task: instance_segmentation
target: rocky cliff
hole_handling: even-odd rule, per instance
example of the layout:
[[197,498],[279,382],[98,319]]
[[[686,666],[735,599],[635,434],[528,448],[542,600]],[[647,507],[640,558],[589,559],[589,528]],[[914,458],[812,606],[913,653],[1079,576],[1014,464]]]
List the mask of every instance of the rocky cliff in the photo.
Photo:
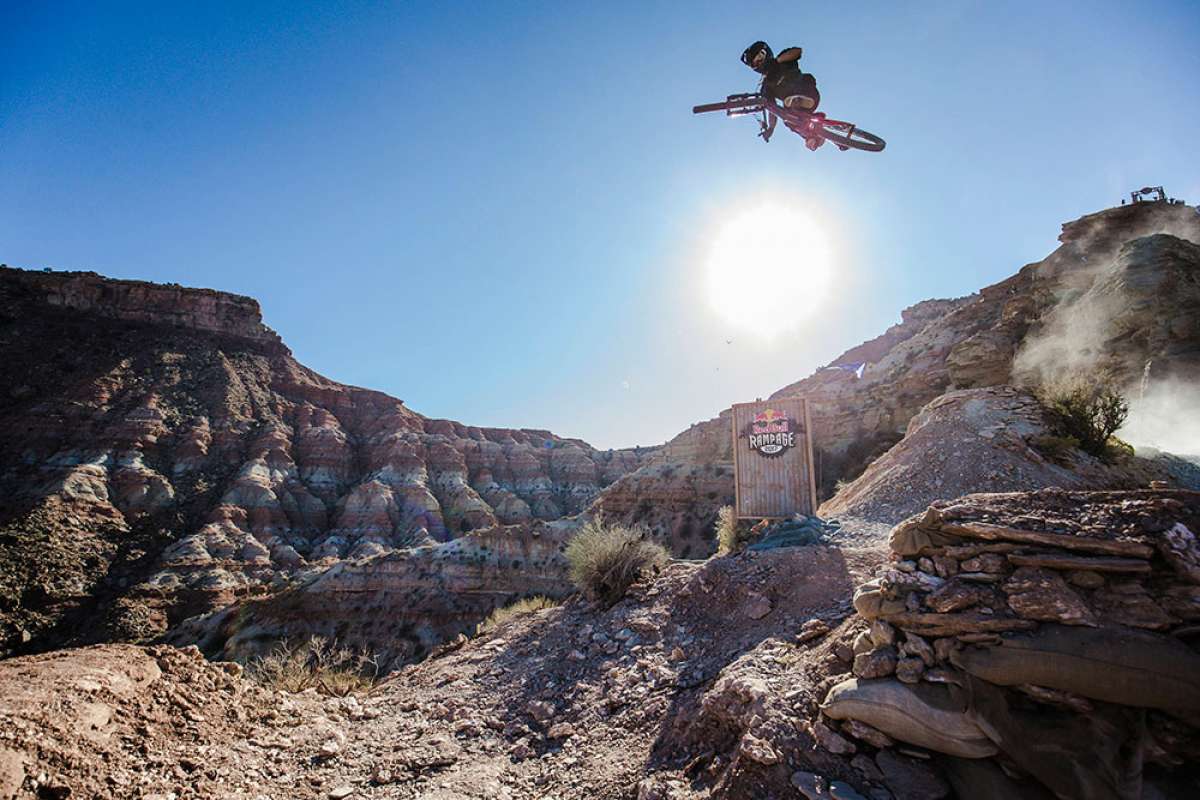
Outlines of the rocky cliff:
[[[1074,371],[1103,372],[1113,377],[1132,398],[1146,391],[1146,382],[1164,379],[1200,382],[1200,214],[1191,206],[1155,201],[1111,208],[1062,225],[1059,247],[1042,261],[1027,265],[1010,278],[961,299],[925,301],[903,311],[901,321],[877,338],[847,351],[810,376],[776,391],[771,397],[804,396],[810,401],[821,497],[828,498],[901,439],[912,419],[927,405],[948,391],[1043,381]],[[653,463],[621,479],[601,495],[594,507],[618,518],[645,522],[682,544],[685,531],[711,528],[718,507],[731,502],[733,495],[729,411],[714,419],[697,424],[672,439]],[[961,491],[986,491],[993,485],[962,486]],[[1036,482],[1008,488],[1039,488]]]
[[92,273],[32,272],[2,268],[0,280],[0,471],[0,653],[96,638],[145,638],[159,634],[178,620],[338,562],[451,540],[471,531],[552,520],[584,510],[604,487],[640,465],[654,450],[604,452],[546,431],[484,428],[422,416],[386,394],[333,382],[302,366],[264,323],[255,300],[214,291],[107,279]]

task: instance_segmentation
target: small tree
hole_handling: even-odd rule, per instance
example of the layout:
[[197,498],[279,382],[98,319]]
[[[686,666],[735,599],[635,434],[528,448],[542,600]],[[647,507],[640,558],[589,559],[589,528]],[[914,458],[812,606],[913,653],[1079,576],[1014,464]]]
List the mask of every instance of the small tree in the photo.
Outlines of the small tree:
[[1104,379],[1089,381],[1079,378],[1044,386],[1039,393],[1040,399],[1049,412],[1058,435],[1076,440],[1083,451],[1107,461],[1111,458],[1109,440],[1124,423],[1128,414],[1128,404],[1120,392],[1116,390],[1111,381]]

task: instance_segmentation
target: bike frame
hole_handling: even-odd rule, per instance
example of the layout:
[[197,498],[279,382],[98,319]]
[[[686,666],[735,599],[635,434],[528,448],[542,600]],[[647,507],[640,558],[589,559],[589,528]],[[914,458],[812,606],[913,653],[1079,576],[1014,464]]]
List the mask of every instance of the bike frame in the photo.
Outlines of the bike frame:
[[789,129],[803,136],[815,134],[820,135],[822,127],[826,125],[845,129],[851,133],[857,127],[852,123],[830,119],[822,112],[812,112],[787,108],[777,100],[755,93],[728,96],[726,102],[729,107],[725,109],[727,117],[763,114],[759,124],[765,129],[768,125],[767,114],[774,115]]

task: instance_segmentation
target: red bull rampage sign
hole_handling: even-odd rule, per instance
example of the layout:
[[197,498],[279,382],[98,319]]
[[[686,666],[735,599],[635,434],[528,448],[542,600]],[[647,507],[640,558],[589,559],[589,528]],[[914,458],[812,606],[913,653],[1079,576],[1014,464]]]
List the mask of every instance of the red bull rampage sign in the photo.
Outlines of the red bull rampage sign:
[[777,457],[796,445],[796,425],[787,415],[785,411],[769,408],[755,415],[748,433],[749,445],[751,449],[766,457]]
[[816,478],[814,469],[808,408],[805,398],[786,398],[734,405],[732,426],[735,478],[736,512],[739,518],[785,518],[795,514],[814,515],[816,510]]

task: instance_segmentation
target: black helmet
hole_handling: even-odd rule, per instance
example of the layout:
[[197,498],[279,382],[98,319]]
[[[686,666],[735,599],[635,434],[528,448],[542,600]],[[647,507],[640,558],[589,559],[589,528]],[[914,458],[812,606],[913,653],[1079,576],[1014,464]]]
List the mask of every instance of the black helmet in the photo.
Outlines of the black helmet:
[[753,67],[753,59],[761,52],[765,52],[768,60],[773,59],[773,53],[768,45],[763,41],[756,41],[743,52],[741,59],[747,66]]

